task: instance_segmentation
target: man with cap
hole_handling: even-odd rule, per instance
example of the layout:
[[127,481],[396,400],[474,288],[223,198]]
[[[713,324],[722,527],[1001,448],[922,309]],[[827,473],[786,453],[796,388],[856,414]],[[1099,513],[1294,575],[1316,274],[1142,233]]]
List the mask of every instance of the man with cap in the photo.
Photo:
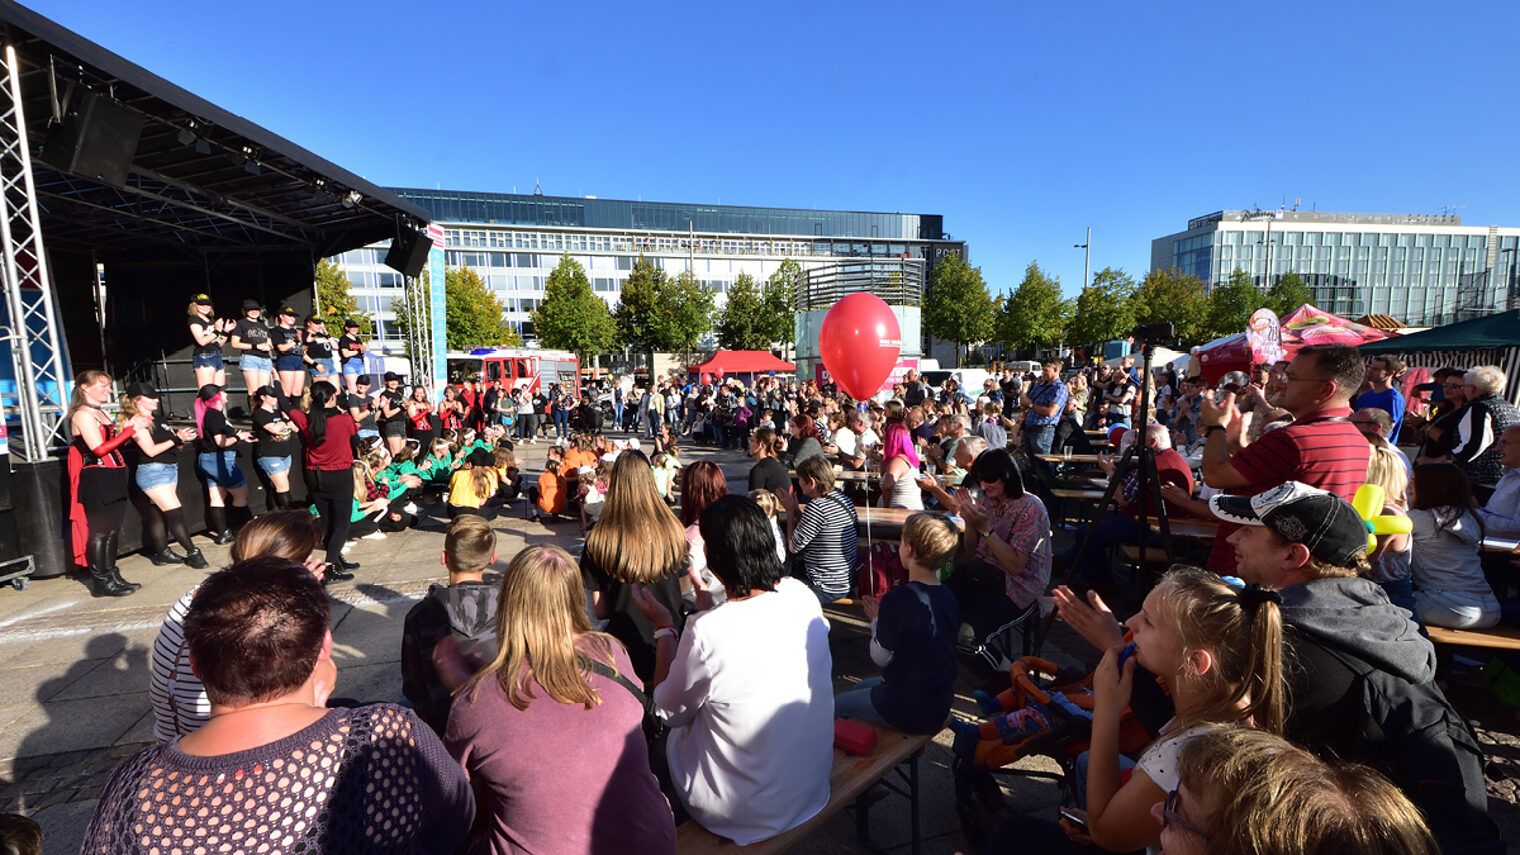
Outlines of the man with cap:
[[1280,589],[1290,706],[1284,736],[1318,754],[1370,764],[1389,776],[1423,812],[1445,853],[1501,852],[1494,827],[1488,820],[1481,752],[1435,682],[1435,653],[1407,612],[1391,604],[1380,586],[1366,578],[1369,528],[1346,499],[1300,482],[1290,481],[1249,497],[1215,495],[1209,502],[1216,515],[1239,526],[1229,537],[1240,579]]
[[299,401],[305,385],[305,369],[301,331],[296,326],[298,314],[294,308],[286,305],[277,312],[276,325],[268,333],[274,356],[274,368],[277,373],[282,393],[287,400],[287,406]]
[[350,318],[343,321],[343,334],[338,340],[337,348],[343,378],[347,392],[351,395],[357,391],[357,379],[365,374],[364,367],[364,357],[367,347],[359,336],[359,324],[355,319]]
[[250,413],[259,405],[254,392],[272,381],[273,366],[269,330],[261,316],[261,306],[257,300],[245,299],[242,305],[243,316],[233,325],[229,339],[230,346],[240,354],[239,366],[244,378],[249,398],[248,408]]
[[[1351,420],[1350,400],[1363,380],[1365,362],[1356,348],[1336,343],[1302,347],[1284,372],[1284,387],[1273,403],[1292,414],[1293,423],[1271,431],[1242,448],[1243,418],[1230,392],[1219,405],[1206,394],[1200,407],[1199,424],[1206,437],[1201,467],[1207,486],[1241,496],[1254,495],[1294,479],[1349,499],[1365,480],[1371,448]],[[1206,566],[1220,572],[1231,572],[1236,555],[1227,540],[1235,525],[1226,520],[1214,542]]]

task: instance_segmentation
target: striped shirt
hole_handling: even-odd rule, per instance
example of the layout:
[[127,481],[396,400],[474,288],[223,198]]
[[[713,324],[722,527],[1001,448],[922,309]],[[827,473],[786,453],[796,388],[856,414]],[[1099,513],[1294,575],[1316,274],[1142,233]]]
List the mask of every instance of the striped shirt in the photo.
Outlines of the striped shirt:
[[155,640],[150,671],[150,698],[155,720],[155,737],[162,742],[170,742],[197,729],[210,719],[209,703],[203,685],[191,670],[188,645],[184,642],[183,621],[199,585],[188,591],[171,607]]
[[824,594],[836,597],[848,594],[851,576],[857,560],[856,512],[852,503],[844,494],[836,490],[807,503],[803,509],[792,535],[791,548],[801,554],[810,584]]
[[[1351,409],[1343,407],[1315,412],[1287,426],[1270,431],[1229,459],[1237,472],[1251,481],[1249,486],[1229,489],[1228,493],[1245,496],[1254,495],[1293,479],[1330,492],[1351,502],[1357,488],[1366,482],[1370,445],[1349,420]],[[1210,570],[1233,570],[1235,565],[1234,547],[1226,542],[1237,526],[1222,522],[1208,562]]]

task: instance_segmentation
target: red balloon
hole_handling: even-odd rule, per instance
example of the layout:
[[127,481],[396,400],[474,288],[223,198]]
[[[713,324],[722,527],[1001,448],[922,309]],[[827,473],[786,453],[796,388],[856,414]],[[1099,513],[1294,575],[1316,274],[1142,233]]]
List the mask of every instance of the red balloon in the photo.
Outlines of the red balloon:
[[899,324],[889,305],[878,296],[867,293],[856,293],[844,297],[829,310],[820,326],[820,353],[825,367],[841,389],[857,400],[865,400],[878,392],[897,363],[901,348]]

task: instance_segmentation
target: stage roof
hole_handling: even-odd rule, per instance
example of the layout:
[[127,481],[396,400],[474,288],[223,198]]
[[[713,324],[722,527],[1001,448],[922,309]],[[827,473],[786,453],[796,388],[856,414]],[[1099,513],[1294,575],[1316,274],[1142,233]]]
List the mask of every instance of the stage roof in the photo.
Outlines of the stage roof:
[[[148,260],[226,252],[308,250],[319,257],[395,236],[398,221],[416,228],[429,221],[424,210],[254,123],[210,103],[11,0],[0,0],[0,35],[17,49],[22,67],[22,89],[46,246],[96,252],[99,260]],[[143,118],[143,132],[124,188],[66,173],[36,158],[51,122],[82,89],[113,98]]]

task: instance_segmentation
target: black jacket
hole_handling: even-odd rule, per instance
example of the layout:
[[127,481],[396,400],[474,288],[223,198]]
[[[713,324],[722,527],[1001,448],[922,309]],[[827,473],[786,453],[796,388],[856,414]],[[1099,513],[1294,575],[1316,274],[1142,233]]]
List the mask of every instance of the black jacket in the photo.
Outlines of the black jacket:
[[494,583],[468,581],[450,586],[433,584],[425,597],[409,611],[404,622],[401,662],[403,695],[410,701],[419,717],[441,735],[446,725],[452,701],[449,691],[439,679],[432,663],[434,648],[445,637],[452,635],[461,649],[489,661],[497,651],[496,631],[497,587]]

